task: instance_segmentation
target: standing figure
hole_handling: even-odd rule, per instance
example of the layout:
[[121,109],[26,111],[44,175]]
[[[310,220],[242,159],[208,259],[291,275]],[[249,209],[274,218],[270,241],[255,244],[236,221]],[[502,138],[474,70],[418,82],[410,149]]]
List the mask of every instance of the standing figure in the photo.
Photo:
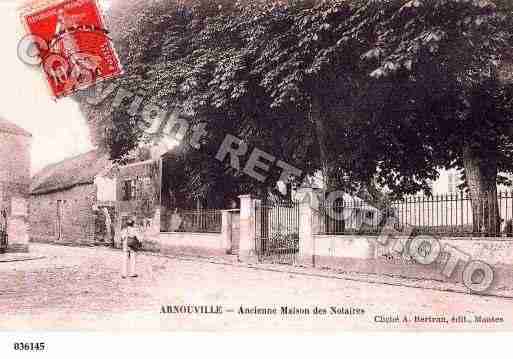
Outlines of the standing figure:
[[110,213],[107,207],[103,207],[102,210],[104,214],[106,231],[106,237],[108,244],[112,247],[114,247],[115,243],[114,244],[115,231]]
[[140,243],[141,237],[139,230],[135,226],[135,222],[133,219],[129,219],[126,224],[126,226],[121,232],[122,248],[124,256],[123,260],[122,273],[122,278],[131,277],[137,277],[136,270],[136,248],[131,244],[135,241]]

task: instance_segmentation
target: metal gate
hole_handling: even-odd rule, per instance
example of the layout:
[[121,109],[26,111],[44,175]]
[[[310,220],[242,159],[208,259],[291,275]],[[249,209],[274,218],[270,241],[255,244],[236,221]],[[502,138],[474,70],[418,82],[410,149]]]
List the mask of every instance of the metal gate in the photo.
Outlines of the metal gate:
[[4,253],[7,250],[8,246],[7,224],[7,214],[5,210],[4,210],[0,212],[0,253]]
[[255,247],[258,258],[260,262],[267,262],[283,264],[294,264],[299,252],[299,203],[292,201],[286,201],[279,199],[268,199],[256,202],[256,217],[255,226],[256,240]]

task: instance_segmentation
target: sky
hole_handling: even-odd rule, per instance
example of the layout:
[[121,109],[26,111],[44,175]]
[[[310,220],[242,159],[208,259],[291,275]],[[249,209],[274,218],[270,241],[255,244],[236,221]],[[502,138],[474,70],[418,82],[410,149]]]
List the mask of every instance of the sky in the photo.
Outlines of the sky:
[[87,127],[84,118],[80,112],[76,103],[69,99],[62,99],[55,102],[52,98],[40,69],[31,67],[21,62],[17,56],[17,44],[24,34],[24,30],[16,10],[21,3],[21,0],[0,0],[0,16],[1,42],[3,46],[0,58],[0,69],[2,77],[2,85],[0,85],[0,117],[12,122],[31,132],[33,136],[32,151],[32,170],[33,174],[47,165],[86,152],[92,148]]

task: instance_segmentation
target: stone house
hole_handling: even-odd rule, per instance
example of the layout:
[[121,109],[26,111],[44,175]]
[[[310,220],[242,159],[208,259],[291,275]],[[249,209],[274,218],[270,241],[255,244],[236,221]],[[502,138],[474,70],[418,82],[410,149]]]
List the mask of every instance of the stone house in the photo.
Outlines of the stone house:
[[94,150],[84,154],[50,165],[34,176],[31,187],[30,206],[30,236],[33,241],[43,242],[83,244],[85,245],[98,244],[112,245],[115,238],[119,242],[118,234],[124,221],[129,217],[136,217],[139,225],[147,231],[159,232],[160,228],[159,208],[160,204],[160,161],[153,160],[121,166],[113,163],[106,154]]
[[[115,239],[116,245],[119,245],[120,239],[118,235],[126,220],[134,217],[139,228],[144,233],[145,237],[151,237],[158,236],[160,232],[160,184],[161,172],[160,159],[138,162],[121,166],[116,165],[112,167],[110,171],[101,177],[101,181],[105,181],[105,178],[110,178],[115,181],[114,190],[114,196],[115,200],[113,207],[116,219]],[[105,202],[101,197],[98,202],[99,207],[109,206],[109,201]]]
[[48,166],[33,177],[30,192],[29,210],[30,232],[31,241],[87,244],[92,244],[99,240],[96,229],[97,215],[96,207],[98,191],[98,187],[95,181],[99,175],[111,168],[112,164],[107,155],[100,153],[97,149],[83,154]]
[[211,210],[179,215],[181,223],[193,224],[189,227],[183,225],[179,231],[165,231],[161,221],[166,219],[164,213],[169,209],[161,203],[162,171],[162,160],[160,156],[150,156],[149,160],[122,165],[113,163],[108,157],[95,150],[49,166],[35,176],[32,181],[30,200],[30,236],[32,241],[60,244],[89,245],[111,245],[120,246],[120,231],[126,219],[135,217],[137,224],[143,235],[142,239],[145,250],[168,253],[207,254],[225,255],[238,247],[238,210]]
[[[0,250],[17,251],[26,251],[28,248],[28,241],[26,240],[25,203],[29,195],[31,158],[30,153],[32,139],[32,135],[28,132],[20,127],[10,122],[0,118],[0,157],[2,161],[0,168]],[[7,239],[9,233],[9,242]]]
[[9,211],[11,197],[17,197],[28,198],[30,182],[30,168],[31,164],[30,155],[30,150],[32,139],[32,134],[14,124],[0,118],[0,157],[2,161],[0,168],[0,208]]

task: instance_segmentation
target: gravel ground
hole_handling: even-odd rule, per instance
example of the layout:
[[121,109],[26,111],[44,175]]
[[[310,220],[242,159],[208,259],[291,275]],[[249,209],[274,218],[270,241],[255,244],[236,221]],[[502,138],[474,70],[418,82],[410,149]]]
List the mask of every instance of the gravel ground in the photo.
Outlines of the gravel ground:
[[[464,289],[443,283],[322,270],[303,269],[287,266],[262,265],[256,266],[240,264],[228,259],[173,258],[143,254],[138,257],[139,278],[124,279],[120,278],[121,252],[103,248],[78,248],[35,244],[31,246],[32,254],[46,257],[38,260],[14,262],[0,262],[0,330],[267,330],[431,330],[438,329],[461,330],[496,330],[513,329],[513,299],[477,296],[457,292]],[[222,308],[222,314],[162,313],[162,306],[191,306],[205,305]],[[261,311],[276,311],[276,314],[239,314],[241,307],[247,313],[257,308]],[[476,320],[476,316],[495,319],[485,323]],[[297,314],[282,314],[281,309],[285,307]]]

